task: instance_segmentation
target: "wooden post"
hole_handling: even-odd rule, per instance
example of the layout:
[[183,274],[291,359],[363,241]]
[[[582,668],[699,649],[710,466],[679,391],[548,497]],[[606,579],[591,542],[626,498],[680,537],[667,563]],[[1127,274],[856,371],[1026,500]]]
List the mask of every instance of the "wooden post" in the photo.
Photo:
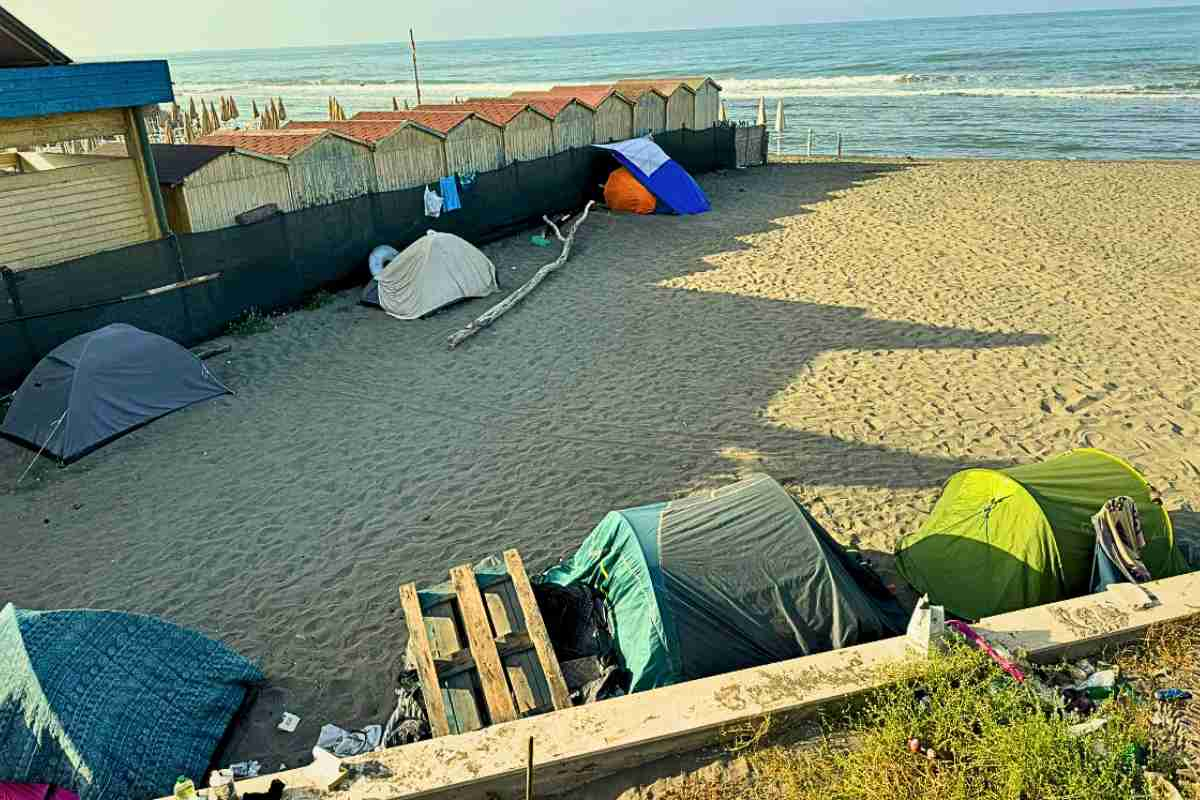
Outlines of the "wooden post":
[[417,59],[415,40],[413,29],[410,28],[410,41],[413,65],[415,88],[416,86],[416,94],[417,104],[421,105],[422,102]]
[[813,129],[809,128],[807,138],[807,155],[810,159],[813,154]]
[[842,134],[838,132],[837,139],[837,159],[841,161],[842,155]]
[[151,239],[157,239],[169,235],[170,230],[158,180],[155,163],[143,117],[140,108],[126,108],[124,113],[127,130],[126,138],[127,150],[134,161],[142,187],[142,194],[146,201]]
[[528,747],[526,769],[525,800],[533,800],[533,765],[534,739],[531,735],[528,739]]

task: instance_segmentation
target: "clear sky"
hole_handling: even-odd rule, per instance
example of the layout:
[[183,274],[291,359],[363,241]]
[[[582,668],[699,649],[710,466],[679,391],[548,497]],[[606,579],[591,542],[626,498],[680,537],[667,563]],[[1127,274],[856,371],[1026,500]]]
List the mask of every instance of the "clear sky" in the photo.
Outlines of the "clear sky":
[[949,0],[757,0],[750,2],[731,0],[489,0],[189,0],[0,0],[0,4],[73,58],[210,49],[299,46],[401,41],[411,25],[420,39],[451,39],[781,24],[877,18],[1082,10],[1104,8],[1140,8],[1194,3],[1165,0],[981,0],[972,3]]

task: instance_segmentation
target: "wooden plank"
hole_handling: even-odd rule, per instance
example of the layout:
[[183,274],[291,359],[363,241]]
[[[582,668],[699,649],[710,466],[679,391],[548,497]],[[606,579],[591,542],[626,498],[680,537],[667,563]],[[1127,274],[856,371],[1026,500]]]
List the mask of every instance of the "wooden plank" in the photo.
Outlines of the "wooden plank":
[[108,109],[99,111],[66,113],[28,117],[0,119],[0,148],[33,146],[71,140],[105,136],[120,133],[125,126],[121,109]]
[[72,193],[65,197],[59,197],[8,205],[4,196],[0,194],[0,227],[6,228],[16,219],[30,216],[33,212],[70,211],[90,206],[95,203],[106,203],[115,199],[133,203],[135,207],[140,205],[140,198],[131,183],[125,185],[94,188],[90,194],[82,196]]
[[512,585],[510,580],[503,580],[490,586],[483,590],[483,594],[487,607],[494,632],[497,639],[521,628],[519,624],[519,618],[514,615],[508,596],[511,592]]
[[415,584],[409,583],[400,587],[401,606],[404,612],[409,635],[415,642],[414,650],[417,662],[417,669],[431,731],[434,737],[444,736],[449,734],[449,725],[433,659]]
[[[434,660],[439,676],[444,678],[457,673],[475,668],[474,656],[469,648],[465,648],[441,657],[435,655]],[[526,632],[513,632],[497,640],[496,645],[499,656],[503,660],[512,655],[533,651],[532,641]]]
[[35,247],[32,243],[18,243],[10,245],[0,246],[0,261],[11,259],[8,263],[23,259],[25,255],[34,256],[49,256],[61,253],[89,253],[96,252],[108,245],[116,243],[131,244],[148,239],[144,222],[139,215],[126,224],[92,232],[86,235],[71,237],[47,237],[39,241]]
[[74,223],[94,227],[104,228],[131,219],[135,220],[141,217],[141,206],[122,203],[117,203],[109,206],[100,206],[90,209],[90,213],[79,212],[75,215],[39,215],[14,226],[0,226],[0,248],[14,242],[24,242],[47,238],[60,241],[64,223]]
[[513,693],[516,699],[518,711],[522,716],[538,706],[526,674],[528,667],[525,663],[506,664],[506,672],[513,689]]
[[474,572],[468,564],[452,568],[450,575],[458,598],[460,611],[474,658],[492,723],[508,722],[517,719],[517,714],[500,659]]
[[532,640],[556,709],[563,709],[571,707],[570,695],[537,603],[534,593],[522,560],[517,550],[511,549],[504,552],[505,561],[524,615],[527,630]]
[[136,168],[132,160],[116,159],[102,163],[88,164],[38,172],[23,173],[19,175],[6,176],[0,184],[0,193],[5,194],[27,188],[35,188],[44,190],[57,183],[71,183],[98,178],[109,178],[136,179]]
[[[443,699],[452,733],[462,733],[480,729],[484,724],[477,694],[477,683],[465,669],[459,673],[441,677]],[[435,659],[448,657],[465,650],[465,645],[459,634],[453,599],[448,599],[425,610],[426,629],[430,638],[432,650]]]

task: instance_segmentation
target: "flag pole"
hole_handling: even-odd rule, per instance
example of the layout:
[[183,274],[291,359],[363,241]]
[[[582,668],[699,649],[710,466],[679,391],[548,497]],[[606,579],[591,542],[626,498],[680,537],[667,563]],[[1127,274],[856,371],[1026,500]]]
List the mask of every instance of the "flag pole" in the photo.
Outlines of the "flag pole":
[[413,29],[410,27],[410,42],[412,55],[414,76],[414,80],[416,88],[416,96],[418,106],[422,103],[418,69],[415,40]]

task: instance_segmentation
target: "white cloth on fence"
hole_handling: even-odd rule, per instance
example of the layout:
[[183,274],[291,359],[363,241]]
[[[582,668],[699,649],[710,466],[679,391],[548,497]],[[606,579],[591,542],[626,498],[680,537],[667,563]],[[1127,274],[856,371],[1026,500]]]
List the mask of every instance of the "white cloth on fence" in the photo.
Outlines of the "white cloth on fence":
[[442,210],[443,201],[440,195],[426,187],[424,193],[424,200],[425,212],[427,216],[435,218],[439,216]]

